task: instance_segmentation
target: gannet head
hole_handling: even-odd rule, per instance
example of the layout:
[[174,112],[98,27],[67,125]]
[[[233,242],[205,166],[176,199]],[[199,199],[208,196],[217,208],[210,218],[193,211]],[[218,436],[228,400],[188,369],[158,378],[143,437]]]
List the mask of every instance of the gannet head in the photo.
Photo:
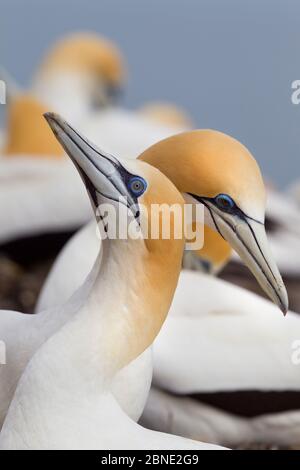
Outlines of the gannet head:
[[280,274],[269,248],[264,224],[265,218],[266,194],[264,183],[257,163],[251,154],[241,143],[229,136],[213,130],[197,130],[176,135],[166,139],[154,145],[144,152],[139,158],[160,169],[176,186],[185,195],[187,200],[205,205],[205,223],[224,238],[240,256],[252,272],[263,289],[274,302],[286,313],[288,306],[288,296]]
[[7,137],[5,146],[3,150],[4,154],[10,156],[25,156],[27,155],[39,157],[61,157],[65,154],[57,141],[49,131],[48,127],[43,118],[45,110],[42,104],[36,99],[28,94],[19,94],[12,98],[8,110]]
[[[157,169],[144,162],[137,160],[122,160],[96,147],[58,115],[46,112],[45,117],[58,140],[75,164],[86,186],[93,206],[97,216],[101,204],[108,202],[113,205],[124,206],[127,213],[131,214],[139,227],[143,225],[141,234],[148,251],[163,251],[169,240],[180,239],[180,244],[184,244],[183,213],[178,215],[182,217],[175,228],[175,221],[176,213],[170,211],[170,229],[168,233],[169,237],[164,237],[162,224],[163,211],[152,212],[152,206],[156,209],[164,205],[163,209],[173,206],[178,211],[182,210],[184,201],[182,196],[171,181]],[[156,233],[153,225],[157,224]]]
[[35,77],[34,84],[37,90],[44,89],[47,91],[49,84],[49,79],[57,78],[57,85],[64,85],[67,90],[68,83],[61,80],[61,76],[67,76],[70,85],[72,76],[80,77],[83,88],[90,98],[91,105],[97,106],[101,106],[109,104],[115,100],[121,90],[125,76],[125,67],[120,53],[117,47],[110,41],[95,34],[89,33],[77,33],[66,37],[56,43],[51,49],[38,69]]

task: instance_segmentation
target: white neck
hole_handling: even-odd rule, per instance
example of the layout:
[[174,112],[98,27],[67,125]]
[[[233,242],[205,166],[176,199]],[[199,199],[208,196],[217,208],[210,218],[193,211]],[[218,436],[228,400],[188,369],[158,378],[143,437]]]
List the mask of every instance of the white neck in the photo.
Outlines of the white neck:
[[[65,381],[65,370],[71,371],[76,381],[82,380],[88,387],[92,385],[98,391],[111,381],[117,371],[128,364],[150,346],[165,320],[176,286],[181,259],[181,249],[178,244],[173,252],[166,248],[167,256],[162,262],[161,254],[149,254],[143,240],[110,240],[102,240],[102,258],[96,261],[93,277],[94,283],[82,307],[70,316],[69,314],[59,330],[45,344],[35,355],[36,369],[55,370],[56,383],[61,382],[58,378],[61,372],[61,380]],[[62,388],[72,390],[75,385],[69,380]],[[65,307],[69,310],[75,303],[72,299]]]
[[[146,329],[151,325],[152,313],[149,300],[143,292],[143,287],[147,281],[147,266],[144,260],[149,256],[143,240],[120,240],[103,240],[101,261],[97,262],[100,267],[93,288],[84,305],[78,313],[78,320],[81,324],[79,330],[81,335],[89,336],[88,342],[80,352],[81,357],[86,356],[96,356],[101,359],[102,376],[113,376],[116,371],[134,359],[137,341],[136,332],[136,316],[138,311]],[[146,334],[144,340],[140,343],[136,356],[143,352],[149,346]]]
[[[55,440],[61,423],[62,428],[67,427],[69,436],[62,437],[75,443],[80,435],[81,424],[90,425],[94,419],[96,428],[95,436],[98,436],[98,426],[106,407],[102,402],[108,395],[113,378],[118,371],[137,357],[151,344],[158,333],[164,321],[171,303],[179,275],[183,246],[183,242],[164,240],[155,242],[151,254],[147,249],[144,240],[103,240],[102,260],[98,259],[94,271],[99,268],[94,283],[83,306],[54,334],[41,347],[32,358],[20,380],[0,437],[0,448],[12,448],[19,445],[23,447],[48,446]],[[96,420],[94,413],[102,410]]]
[[89,114],[91,110],[92,88],[93,87],[92,78],[87,74],[64,70],[47,73],[47,75],[44,73],[37,77],[34,82],[33,91],[36,97],[49,106],[51,110],[62,115],[68,121],[75,125],[79,123],[83,118]]

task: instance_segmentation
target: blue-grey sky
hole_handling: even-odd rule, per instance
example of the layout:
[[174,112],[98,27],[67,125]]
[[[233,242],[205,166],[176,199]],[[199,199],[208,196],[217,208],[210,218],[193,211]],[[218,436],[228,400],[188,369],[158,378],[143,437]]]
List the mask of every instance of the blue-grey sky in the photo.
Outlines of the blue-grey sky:
[[116,41],[127,59],[130,75],[124,102],[125,106],[134,107],[148,100],[165,99],[183,106],[193,117],[197,127],[215,128],[231,134],[247,145],[261,164],[263,172],[282,186],[300,175],[299,155],[300,147],[300,107],[291,103],[291,82],[300,78],[300,1],[294,0],[0,0],[0,60],[22,84],[29,85],[32,71],[51,42],[65,33],[77,30],[91,30],[96,31]]

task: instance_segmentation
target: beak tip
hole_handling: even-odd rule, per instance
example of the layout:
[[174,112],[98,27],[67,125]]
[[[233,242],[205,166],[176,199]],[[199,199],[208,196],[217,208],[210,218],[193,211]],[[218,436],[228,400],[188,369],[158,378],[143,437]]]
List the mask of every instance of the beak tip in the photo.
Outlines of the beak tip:
[[283,307],[282,305],[281,310],[283,314],[285,318],[286,317],[288,310],[289,309],[284,306]]
[[287,315],[289,309],[288,305],[284,305],[284,307],[283,305],[281,309],[285,318],[286,314]]
[[280,304],[279,306],[284,316],[286,316],[288,312],[289,308],[289,301],[287,292],[285,287],[281,293],[280,298]]
[[43,116],[50,126],[50,127],[54,128],[52,127],[60,125],[65,125],[66,123],[62,117],[60,115],[53,112],[47,112],[43,114]]
[[43,117],[47,120],[45,121],[49,122],[53,119],[54,119],[56,115],[54,113],[50,112],[47,112],[43,114]]
[[43,114],[43,116],[54,134],[58,139],[59,141],[59,137],[64,126],[66,126],[66,122],[61,118],[61,116],[55,113],[51,112],[47,112]]

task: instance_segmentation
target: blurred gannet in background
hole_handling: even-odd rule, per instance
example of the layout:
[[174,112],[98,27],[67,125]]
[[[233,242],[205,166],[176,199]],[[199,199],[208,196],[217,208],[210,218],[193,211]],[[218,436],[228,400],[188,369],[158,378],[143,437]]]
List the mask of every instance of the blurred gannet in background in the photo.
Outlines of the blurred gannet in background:
[[145,104],[140,108],[138,110],[142,115],[150,119],[148,120],[166,125],[171,125],[181,127],[191,128],[195,126],[193,126],[192,120],[186,111],[175,105],[170,103],[164,102],[150,102]]
[[126,74],[123,60],[116,47],[109,41],[92,34],[74,34],[59,41],[46,56],[36,72],[30,93],[25,93],[10,80],[10,98],[8,108],[8,127],[6,133],[7,146],[3,150],[0,162],[0,179],[5,177],[4,184],[0,186],[0,244],[30,236],[75,230],[92,218],[91,210],[83,194],[83,189],[77,173],[66,157],[57,159],[62,153],[43,121],[42,114],[48,108],[58,111],[78,126],[85,135],[111,153],[115,153],[124,158],[134,158],[152,144],[164,138],[187,128],[187,123],[183,126],[153,122],[140,113],[113,106],[115,91],[122,86]]
[[[123,87],[126,75],[124,60],[116,45],[107,39],[92,33],[76,33],[66,36],[60,40],[46,52],[43,60],[38,66],[33,78],[31,86],[27,93],[43,106],[60,112],[67,117],[71,112],[71,118],[77,125],[83,122],[98,110],[104,109],[112,105]],[[11,101],[16,101],[19,96],[26,93],[4,67],[0,67],[0,79],[5,82],[7,91],[7,104],[9,109]],[[35,140],[35,136],[31,135],[27,139]],[[30,118],[30,108],[27,114]],[[19,146],[23,145],[21,140]],[[3,129],[3,134],[7,133]]]
[[121,54],[116,46],[110,41],[95,34],[87,33],[76,33],[63,38],[54,45],[46,55],[44,61],[40,64],[34,77],[31,92],[50,108],[64,116],[68,121],[77,126],[91,140],[103,146],[111,153],[117,153],[126,158],[131,158],[135,157],[153,143],[175,133],[189,128],[191,122],[183,115],[183,111],[177,110],[177,119],[174,119],[175,109],[168,113],[168,118],[152,120],[141,112],[127,110],[115,105],[115,97],[119,95],[118,90],[123,88],[126,76],[126,68]]
[[5,145],[3,149],[3,154],[7,157],[12,159],[27,156],[44,159],[49,159],[53,158],[60,159],[63,157],[64,153],[57,141],[49,131],[48,127],[43,118],[43,113],[45,108],[34,96],[27,94],[19,94],[11,99],[8,114],[7,125],[8,131]]
[[8,111],[8,129],[3,156],[0,161],[0,243],[34,234],[75,228],[88,221],[92,214],[79,178],[71,164],[65,157],[64,153],[49,129],[43,118],[43,113],[47,110],[35,98],[27,94],[20,94],[12,99]]
[[[281,447],[292,449],[299,449],[300,411],[280,412],[273,414],[266,413],[260,416],[250,418],[232,414],[198,401],[188,396],[181,396],[169,393],[152,386],[140,424],[148,428],[162,432],[166,432],[211,443],[215,443],[233,448],[260,448],[264,446],[270,449]],[[276,400],[276,395],[269,395],[269,400]]]
[[[218,447],[147,430],[133,422],[121,408],[116,395],[116,389],[121,387],[124,395],[128,394],[130,374],[125,381],[124,372],[140,361],[141,355],[152,343],[166,318],[178,280],[184,244],[182,226],[180,238],[173,231],[175,214],[171,218],[171,236],[168,240],[161,235],[154,239],[143,236],[130,238],[129,232],[126,240],[105,238],[102,242],[101,262],[97,259],[92,273],[88,280],[69,302],[60,308],[58,324],[53,325],[53,312],[28,317],[12,312],[1,312],[1,319],[6,318],[4,336],[7,346],[8,364],[0,370],[2,388],[10,390],[11,385],[11,374],[7,370],[17,358],[24,364],[23,354],[27,347],[31,348],[38,329],[40,347],[29,362],[19,382],[0,434],[0,449],[208,449],[219,449]],[[107,202],[123,210],[130,226],[141,227],[141,218],[148,217],[149,224],[146,234],[151,233],[151,204],[180,205],[183,210],[184,200],[173,184],[157,170],[142,161],[121,162],[112,156],[97,150],[60,118],[48,113],[47,119],[55,134],[70,156],[78,170],[87,188],[96,217],[101,218],[101,204]],[[140,392],[143,396],[149,385],[149,379],[143,384],[139,383]],[[103,223],[104,233],[113,220],[106,219]],[[15,349],[10,342],[20,336]],[[125,198],[127,204],[118,204],[120,197]],[[145,374],[139,377],[139,382],[144,382]],[[141,400],[137,393],[136,400]]]
[[1,158],[1,153],[3,152],[2,148],[3,150],[5,143],[5,130],[1,128],[0,131],[0,160]]
[[111,105],[123,87],[126,75],[124,60],[117,46],[111,41],[96,34],[88,33],[75,33],[64,37],[52,46],[35,72],[31,88],[31,92],[42,102],[47,106],[62,114],[77,125],[87,118],[91,112]]

